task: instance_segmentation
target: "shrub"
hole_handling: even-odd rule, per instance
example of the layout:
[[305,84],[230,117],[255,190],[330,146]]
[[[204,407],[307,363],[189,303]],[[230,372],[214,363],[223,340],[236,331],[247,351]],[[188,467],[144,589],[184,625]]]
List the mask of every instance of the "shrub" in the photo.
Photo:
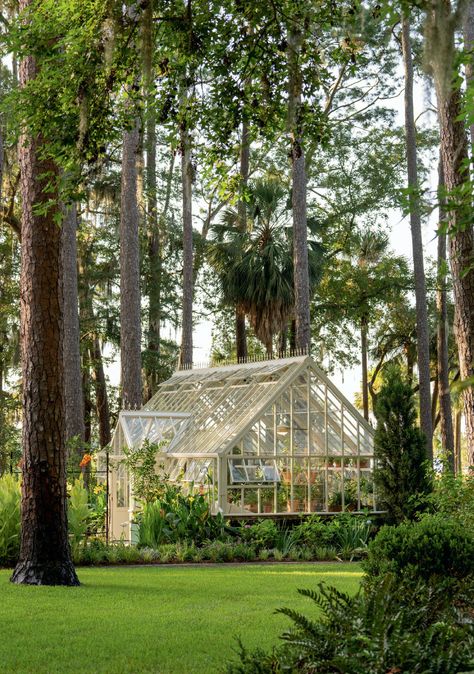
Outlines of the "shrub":
[[158,561],[159,557],[157,551],[151,548],[140,548],[139,552],[141,559],[145,564],[150,564]]
[[12,475],[6,475],[0,478],[0,565],[6,565],[14,563],[18,557],[20,544],[20,503],[21,499],[19,483]]
[[315,558],[320,561],[333,561],[337,559],[338,552],[335,548],[331,547],[319,547],[315,549]]
[[434,489],[427,499],[427,503],[428,507],[432,512],[437,513],[456,520],[467,529],[474,532],[474,474],[454,476],[451,472],[445,471],[433,480]]
[[255,547],[252,545],[242,543],[238,543],[233,545],[234,553],[234,557],[236,560],[249,562],[250,561],[254,561],[257,557],[257,553]]
[[334,519],[331,525],[332,536],[341,557],[352,561],[355,558],[359,558],[365,555],[367,551],[367,547],[372,529],[372,525],[371,521],[359,516],[345,514]]
[[177,557],[176,544],[161,544],[156,551],[158,560],[162,563],[171,563],[177,561]]
[[382,388],[377,398],[376,408],[377,426],[374,437],[374,451],[377,461],[374,477],[379,505],[386,509],[391,522],[400,522],[407,518],[412,519],[416,515],[419,499],[431,491],[431,483],[426,470],[426,445],[424,436],[416,424],[416,411],[412,388],[408,383],[403,381],[399,367],[392,367],[388,371]]
[[137,519],[139,526],[139,546],[156,547],[162,543],[182,542],[186,541],[193,542],[198,545],[209,539],[225,539],[229,528],[221,514],[212,516],[209,504],[204,495],[198,494],[185,494],[172,487],[166,490],[161,498],[145,504],[142,511],[138,514]]
[[368,557],[364,564],[364,569],[370,577],[380,576],[389,572],[401,577],[405,575],[426,580],[433,576],[460,579],[474,573],[474,535],[455,520],[445,518],[439,515],[425,515],[419,522],[405,522],[395,527],[386,526],[382,527],[376,538],[369,544]]
[[203,547],[201,551],[202,559],[216,563],[223,562],[232,562],[235,558],[234,545],[231,543],[219,541],[213,541]]
[[334,544],[334,538],[335,534],[333,529],[330,524],[322,521],[320,517],[316,515],[312,515],[299,524],[294,529],[294,534],[299,544],[303,544],[312,548],[329,546]]
[[[452,606],[449,597],[439,588],[435,591],[421,583],[410,591],[411,602],[404,603],[399,600],[408,594],[402,591],[395,576],[387,574],[368,592],[361,591],[354,597],[320,583],[318,591],[300,590],[300,594],[309,598],[323,614],[314,619],[286,607],[277,611],[291,618],[293,627],[282,635],[283,645],[269,654],[261,650],[249,651],[240,645],[240,661],[229,664],[227,674],[271,674],[283,672],[359,674],[377,674],[395,672],[434,674],[457,674],[474,668],[474,625],[464,621]],[[469,593],[472,600],[472,585]]]
[[261,520],[251,525],[244,524],[238,531],[239,537],[244,541],[254,544],[257,549],[266,548],[271,548],[275,546],[279,535],[279,529],[275,521],[270,519],[264,519],[266,520]]

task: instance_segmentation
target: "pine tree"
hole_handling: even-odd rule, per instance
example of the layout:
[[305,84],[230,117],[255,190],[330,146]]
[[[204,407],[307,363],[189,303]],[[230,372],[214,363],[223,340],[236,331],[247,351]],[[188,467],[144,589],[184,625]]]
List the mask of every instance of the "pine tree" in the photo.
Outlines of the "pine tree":
[[425,464],[426,458],[426,444],[424,435],[417,425],[414,396],[410,385],[404,381],[398,367],[392,367],[387,372],[384,384],[379,394],[376,407],[377,427],[374,439],[375,455],[377,463],[374,476],[376,490],[379,506],[387,510],[390,521],[399,522],[407,518],[413,518],[417,508],[416,495],[428,494],[431,488]]

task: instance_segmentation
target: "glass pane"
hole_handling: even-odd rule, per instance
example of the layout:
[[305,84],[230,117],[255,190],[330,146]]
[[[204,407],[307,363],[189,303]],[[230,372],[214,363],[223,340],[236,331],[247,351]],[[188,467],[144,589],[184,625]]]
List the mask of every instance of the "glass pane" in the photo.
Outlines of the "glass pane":
[[117,469],[116,476],[116,507],[120,508],[129,506],[129,501],[128,476],[124,465],[119,465]]

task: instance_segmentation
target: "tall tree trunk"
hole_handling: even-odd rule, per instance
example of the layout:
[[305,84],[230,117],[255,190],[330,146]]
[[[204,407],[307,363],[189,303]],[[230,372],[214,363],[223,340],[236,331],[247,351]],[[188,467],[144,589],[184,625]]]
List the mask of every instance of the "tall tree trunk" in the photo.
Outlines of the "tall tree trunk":
[[[247,187],[249,174],[250,148],[250,136],[248,122],[244,116],[242,127],[240,154],[240,198],[238,204],[238,226],[241,232],[245,232],[247,228],[247,211],[246,202],[243,195]],[[248,356],[246,326],[245,312],[237,305],[235,322],[236,332],[236,342],[237,360],[241,362],[246,360]]]
[[92,410],[91,393],[90,380],[89,357],[89,353],[85,354],[82,373],[82,384],[84,400],[84,417],[85,439],[85,443],[90,443],[92,436]]
[[106,382],[103,364],[102,353],[98,336],[94,335],[90,344],[90,358],[93,370],[93,375],[96,403],[96,407],[99,429],[99,444],[101,448],[107,446],[111,440],[111,433],[108,397]]
[[368,422],[369,418],[369,400],[368,396],[369,392],[368,387],[368,323],[367,316],[362,316],[360,329],[361,333],[361,350],[362,372],[362,385],[363,413],[364,417]]
[[245,362],[248,356],[247,346],[246,331],[245,312],[237,305],[235,312],[235,320],[236,342],[236,353],[238,362]]
[[85,438],[84,413],[84,400],[82,388],[82,384],[78,303],[77,246],[77,212],[76,205],[72,205],[67,210],[63,219],[62,234],[62,253],[64,296],[64,381],[65,403],[65,439],[67,443],[76,437],[79,441],[77,452],[82,457]]
[[413,68],[410,33],[410,21],[405,15],[402,20],[402,46],[405,75],[405,126],[410,215],[415,287],[417,346],[417,352],[419,381],[420,425],[426,439],[426,452],[427,458],[431,463],[433,459],[430,372],[429,331],[423,249],[417,168],[417,151],[413,99]]
[[[469,222],[467,206],[460,204],[457,208],[450,207],[447,213],[449,241],[449,253],[457,321],[456,335],[461,375],[462,380],[471,379],[474,375],[474,270],[473,266],[474,250],[474,242],[472,226],[464,223]],[[468,153],[464,122],[462,120],[461,95],[459,91],[451,91],[444,101],[441,97],[439,107],[441,142],[441,152],[446,191],[452,193],[459,189],[467,179]],[[463,390],[463,398],[468,458],[469,465],[474,465],[474,388],[472,383]]]
[[[39,136],[35,139],[24,137],[20,140],[19,155],[21,173],[22,219],[21,266],[21,341],[23,400],[23,459],[21,522],[21,542],[19,560],[11,578],[14,583],[41,585],[79,585],[78,579],[73,566],[68,538],[66,478],[66,452],[64,440],[63,335],[62,271],[61,260],[61,230],[56,223],[59,212],[57,191],[55,185],[58,178],[58,167],[44,156],[45,140]],[[36,77],[37,70],[34,58],[26,55],[20,65],[20,81],[22,88]],[[28,10],[32,0],[20,0],[20,11]]]
[[441,193],[444,189],[444,182],[441,161],[439,171],[439,189],[441,201],[440,214],[440,230],[438,234],[437,259],[437,291],[436,295],[437,317],[437,362],[441,442],[442,448],[447,458],[449,469],[455,471],[454,437],[449,372],[448,335],[447,300],[446,263],[446,244],[444,199]]
[[[464,49],[469,52],[469,59],[465,66],[466,84],[472,87],[474,80],[474,1],[470,0],[467,4],[464,20],[463,32],[464,34]],[[470,131],[470,141],[471,145],[470,154],[472,159],[474,152],[474,124],[471,124],[469,131]]]
[[462,424],[462,412],[459,408],[455,413],[455,468],[456,474],[460,475],[462,472],[462,436],[461,432]]
[[[180,360],[180,367],[192,367],[193,357],[193,328],[192,324],[193,310],[193,239],[192,216],[192,195],[193,169],[191,157],[191,139],[187,127],[186,119],[184,119],[181,131],[181,150],[182,206],[183,228],[183,289],[182,312],[182,330]],[[184,105],[186,108],[187,97],[187,92],[184,97]]]
[[126,409],[139,409],[142,405],[141,362],[141,325],[139,247],[139,220],[137,200],[137,160],[139,145],[139,132],[138,123],[134,123],[133,128],[124,132],[123,140],[121,194],[120,243],[120,307],[121,329],[121,374],[122,406]]
[[79,297],[80,303],[80,314],[82,323],[87,326],[88,334],[87,347],[84,354],[83,380],[85,413],[86,441],[90,441],[92,404],[91,399],[91,369],[94,388],[96,407],[96,412],[99,430],[99,443],[101,448],[109,444],[111,440],[110,417],[108,395],[99,335],[97,333],[97,323],[94,311],[93,301],[84,271],[86,267],[83,260],[80,260],[80,268],[84,283],[82,285]]
[[432,44],[432,64],[438,102],[441,156],[446,190],[450,197],[450,203],[447,212],[450,264],[451,268],[457,325],[455,331],[458,349],[461,378],[468,381],[463,393],[467,451],[469,465],[474,465],[474,387],[471,382],[474,372],[474,268],[473,264],[474,250],[474,241],[472,223],[472,204],[466,198],[463,188],[469,179],[467,135],[463,118],[461,92],[454,77],[454,66],[449,57],[449,52],[455,53],[453,10],[450,0],[434,4],[427,14],[427,32],[433,42],[441,31],[450,31],[445,37],[446,49],[442,50],[443,57],[441,60],[438,45]]
[[147,287],[149,304],[148,311],[148,335],[146,373],[146,389],[145,398],[149,400],[155,392],[158,384],[158,372],[160,352],[161,302],[161,245],[157,208],[156,137],[156,117],[153,102],[153,85],[154,81],[153,60],[153,41],[154,35],[152,2],[147,4],[144,13],[143,45],[144,49],[144,73],[146,108],[145,140],[146,158],[145,188],[146,198],[147,243],[148,252],[149,272]]
[[311,340],[310,327],[310,305],[307,230],[307,216],[306,193],[307,184],[305,158],[302,140],[301,123],[302,75],[300,61],[302,42],[302,34],[296,27],[289,31],[288,40],[289,82],[288,116],[291,144],[292,181],[293,241],[295,309],[296,329],[296,349],[309,349]]

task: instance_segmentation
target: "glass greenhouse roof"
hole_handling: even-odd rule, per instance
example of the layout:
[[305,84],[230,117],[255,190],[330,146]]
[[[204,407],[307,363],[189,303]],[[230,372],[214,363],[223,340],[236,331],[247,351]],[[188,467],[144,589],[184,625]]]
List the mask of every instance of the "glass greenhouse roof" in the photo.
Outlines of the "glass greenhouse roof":
[[[274,404],[278,405],[289,397],[288,391],[292,388],[293,404],[292,423],[296,428],[298,423],[298,403],[304,411],[311,403],[311,408],[325,418],[327,431],[314,429],[312,443],[320,446],[320,452],[329,453],[343,442],[347,452],[372,453],[372,429],[350,402],[345,398],[308,356],[297,357],[201,369],[177,371],[169,380],[161,384],[158,391],[145,407],[147,411],[170,415],[187,414],[192,416],[192,428],[178,434],[166,450],[169,455],[205,457],[230,453],[246,437],[251,437],[253,428]],[[282,417],[275,431],[284,436],[287,421]],[[265,454],[265,438],[260,438],[260,444]],[[304,425],[305,415],[301,411],[301,417]]]

